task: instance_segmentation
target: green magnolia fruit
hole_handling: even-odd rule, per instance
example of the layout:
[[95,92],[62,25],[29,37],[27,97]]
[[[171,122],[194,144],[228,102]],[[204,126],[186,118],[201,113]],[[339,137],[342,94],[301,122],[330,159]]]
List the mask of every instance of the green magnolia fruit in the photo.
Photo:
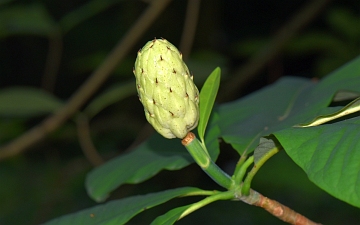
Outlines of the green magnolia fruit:
[[197,126],[199,117],[199,92],[193,81],[193,76],[191,76],[185,63],[183,62],[181,54],[176,47],[164,39],[155,39],[148,42],[140,51],[139,49],[135,64],[134,73],[136,80],[137,90],[140,100],[144,107],[145,114],[148,121],[160,134],[166,138],[184,138],[186,134]]

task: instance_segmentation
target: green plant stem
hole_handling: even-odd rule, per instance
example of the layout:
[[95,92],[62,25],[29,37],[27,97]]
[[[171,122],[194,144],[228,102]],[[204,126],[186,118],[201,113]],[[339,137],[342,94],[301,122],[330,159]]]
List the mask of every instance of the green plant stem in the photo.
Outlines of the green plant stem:
[[243,154],[242,154],[239,160],[236,165],[235,172],[234,170],[234,174],[237,174],[238,172],[239,171],[246,160],[247,159],[247,155]]
[[257,161],[251,170],[247,175],[247,176],[244,181],[241,192],[242,192],[242,195],[248,196],[250,192],[250,186],[253,178],[258,171],[266,161],[274,155],[280,150],[279,147],[275,147],[269,151],[265,154],[264,154],[262,158]]
[[248,167],[254,162],[254,157],[252,156],[248,158],[245,162],[241,163],[241,165],[238,170],[235,171],[234,176],[235,176],[234,179],[236,185],[239,185],[241,183],[246,172]]
[[227,174],[212,161],[209,155],[201,143],[192,132],[189,132],[186,137],[182,140],[182,144],[183,144],[194,159],[197,164],[217,183],[221,186],[227,189],[230,189],[233,185],[233,181],[229,175]]
[[226,200],[233,199],[234,197],[234,192],[230,191],[225,191],[227,192],[223,192],[215,194],[204,199],[191,205],[188,209],[183,212],[179,218],[180,219],[199,209],[200,208],[204,207],[204,206],[216,201],[221,200]]

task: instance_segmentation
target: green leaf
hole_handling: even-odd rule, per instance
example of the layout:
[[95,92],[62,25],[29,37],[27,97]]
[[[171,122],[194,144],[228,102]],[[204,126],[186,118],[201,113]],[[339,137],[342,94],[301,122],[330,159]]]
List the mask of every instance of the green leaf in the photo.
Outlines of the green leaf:
[[[234,199],[234,193],[231,191],[227,192],[220,192],[216,193],[214,192],[210,194],[211,195],[197,202],[171,210],[165,214],[155,219],[152,224],[162,224],[160,225],[168,224],[170,225],[177,221],[180,217],[183,217],[213,202],[220,200],[227,200]],[[185,212],[188,208],[190,210],[186,212]]]
[[342,91],[338,91],[335,95],[333,99],[333,102],[339,102],[343,101],[352,100],[358,97],[360,97],[360,93],[356,92],[347,91],[345,90],[340,90]]
[[[355,119],[341,118],[343,121],[317,127],[303,128],[293,128],[294,125],[306,122],[321,115],[325,115],[334,113],[343,107],[329,107],[338,91],[343,90],[356,93],[360,93],[360,57],[358,57],[317,83],[304,79],[287,77],[282,79],[270,86],[237,101],[225,104],[217,108],[218,118],[210,122],[211,126],[217,125],[219,129],[219,137],[212,136],[211,139],[220,138],[232,145],[240,154],[245,151],[250,152],[254,150],[260,137],[274,134],[289,155],[298,154],[292,157],[295,163],[302,167],[313,182],[336,197],[354,205],[359,205],[354,201],[360,200],[355,195],[359,196],[359,179],[358,175],[360,158],[358,154],[360,148],[359,139],[353,135],[358,135],[355,125],[348,125],[345,121],[355,122],[357,114],[352,115]],[[352,192],[343,191],[347,188],[351,188]],[[339,174],[343,174],[344,178],[339,178]],[[327,131],[322,127],[330,128]],[[319,162],[319,167],[314,166]]]
[[323,125],[315,127],[303,128],[291,128],[276,132],[275,135],[287,153],[306,173],[311,181],[332,195],[346,202],[355,206],[360,207],[360,178],[359,174],[360,168],[360,118],[351,119],[332,124]]
[[170,140],[164,138],[158,134],[156,134],[147,141],[142,144],[137,148],[129,153],[122,155],[111,160],[105,164],[92,170],[87,176],[86,181],[86,188],[89,195],[91,197],[98,202],[104,201],[113,190],[125,183],[132,184],[139,183],[155,175],[163,169],[172,170],[180,169],[193,162],[192,158],[178,140]]
[[151,224],[152,225],[171,225],[175,223],[185,211],[193,205],[194,204],[190,204],[190,205],[183,206],[181,207],[175,208],[160,216],[155,219]]
[[176,197],[187,195],[196,195],[197,193],[202,191],[201,189],[189,187],[182,187],[184,188],[179,188],[160,192],[137,196],[128,197],[120,200],[111,201],[105,204],[100,205],[71,214],[63,216],[45,223],[47,225],[64,225],[75,224],[98,225],[119,225],[124,224],[130,220],[131,218],[145,210],[156,206]]
[[254,151],[254,162],[256,165],[258,161],[266,154],[272,149],[276,147],[276,145],[273,139],[269,138],[261,137],[260,140],[259,144],[255,150]]
[[62,101],[51,95],[42,90],[34,88],[26,87],[13,87],[0,90],[0,116],[5,117],[23,117],[27,118],[31,117],[44,115],[47,114],[52,113],[64,105]]
[[325,123],[348,115],[356,112],[360,111],[360,97],[359,97],[347,105],[345,107],[334,113],[325,115],[321,115],[317,117],[310,122],[297,125],[294,126],[296,127],[304,127],[317,126]]
[[130,81],[132,82],[127,82],[114,85],[109,88],[99,95],[93,100],[91,101],[84,111],[89,117],[90,118],[94,116],[106,107],[134,94],[136,91],[135,85],[135,81]]
[[48,36],[56,30],[56,25],[52,19],[49,15],[46,9],[43,5],[38,3],[35,3],[30,5],[16,5],[8,7],[5,7],[0,10],[0,38],[7,37],[13,35],[27,35]]
[[[226,142],[230,144],[241,154],[245,152],[248,154],[254,151],[259,142],[260,137],[268,135],[277,130],[293,126],[298,121],[303,121],[301,118],[306,118],[307,114],[313,115],[310,112],[302,114],[297,114],[296,111],[301,110],[306,100],[298,97],[303,94],[308,93],[315,84],[308,80],[294,77],[285,77],[272,85],[239,100],[221,105],[216,110],[218,117],[217,121],[211,121],[211,125],[216,124],[220,131],[220,137]],[[295,118],[294,115],[300,116],[300,118]],[[219,137],[211,137],[214,139]]]
[[360,57],[358,57],[339,69],[335,71],[324,79],[317,83],[307,79],[292,77],[285,77],[273,84],[243,98],[236,101],[224,104],[216,108],[217,119],[213,119],[208,125],[218,127],[219,133],[218,137],[212,136],[207,138],[214,140],[220,137],[226,142],[230,144],[241,154],[245,151],[249,154],[255,149],[260,137],[269,135],[274,132],[292,127],[297,124],[306,122],[320,115],[335,113],[340,107],[328,107],[337,91],[341,90],[345,90],[353,92],[360,92],[360,80],[358,75],[360,72]]
[[205,131],[210,117],[215,100],[219,88],[220,82],[221,71],[219,67],[218,66],[210,75],[205,82],[201,90],[200,95],[200,117],[198,127],[198,131],[199,137],[202,142],[204,142]]

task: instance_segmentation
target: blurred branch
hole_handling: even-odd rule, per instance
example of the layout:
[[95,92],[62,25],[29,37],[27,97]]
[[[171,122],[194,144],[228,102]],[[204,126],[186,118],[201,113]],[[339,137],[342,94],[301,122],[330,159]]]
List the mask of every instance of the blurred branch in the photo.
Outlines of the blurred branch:
[[63,124],[63,123],[82,107],[85,103],[104,82],[119,63],[126,55],[136,42],[162,12],[171,0],[157,0],[151,2],[151,4],[130,29],[123,39],[118,42],[118,43],[101,64],[88,79],[73,95],[69,100],[66,105],[54,114],[43,120],[44,121],[8,144],[0,148],[0,160],[19,154],[45,137],[49,133],[53,131]]
[[237,91],[241,89],[244,84],[252,78],[256,76],[269,62],[281,52],[289,41],[304,27],[312,21],[331,0],[315,0],[310,2],[302,8],[291,20],[281,28],[269,43],[263,49],[258,52],[251,58],[250,58],[249,62],[235,71],[233,77],[232,75],[230,79],[223,87],[227,90],[219,93],[223,93],[219,96],[218,100],[223,101],[228,101]]
[[200,5],[200,0],[188,0],[187,8],[186,13],[183,31],[180,43],[179,48],[183,56],[183,59],[186,60],[190,53],[192,47],[196,29],[198,21]]
[[89,124],[88,118],[84,115],[79,115],[76,120],[77,127],[78,139],[84,154],[90,163],[94,166],[98,166],[104,163],[104,161],[98,152],[91,139],[90,129]]
[[48,54],[46,60],[45,69],[42,81],[42,88],[50,92],[53,92],[56,81],[56,79],[60,65],[63,47],[62,37],[61,34],[60,29],[58,29],[49,36],[49,45]]

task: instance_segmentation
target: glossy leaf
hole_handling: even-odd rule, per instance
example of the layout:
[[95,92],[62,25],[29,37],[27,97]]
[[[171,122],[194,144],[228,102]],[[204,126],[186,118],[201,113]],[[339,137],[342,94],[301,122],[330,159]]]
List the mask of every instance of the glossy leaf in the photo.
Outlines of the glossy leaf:
[[170,140],[164,138],[157,134],[149,139],[134,150],[129,153],[122,155],[111,160],[105,164],[92,170],[87,176],[86,181],[86,188],[89,196],[98,202],[104,201],[113,190],[125,183],[132,184],[139,183],[155,175],[160,171],[164,169],[171,170],[176,170],[184,167],[193,162],[192,159],[184,147],[180,144],[179,140],[174,139]]
[[296,125],[296,127],[304,127],[317,126],[325,123],[348,115],[356,112],[360,111],[360,98],[358,98],[356,99],[347,105],[345,107],[334,113],[325,115],[321,115],[317,117],[313,120],[311,122],[302,124]]
[[[360,56],[354,60],[317,83],[307,79],[292,77],[286,77],[281,79],[275,83],[239,100],[221,105],[215,110],[218,116],[217,120],[213,120],[210,125],[217,125],[220,135],[225,141],[233,146],[240,154],[246,151],[249,153],[255,149],[260,137],[268,135],[276,131],[288,128],[300,123],[304,123],[310,121],[320,115],[324,115],[334,113],[343,107],[328,107],[337,91],[341,90],[345,90],[353,92],[360,92],[360,80],[358,75],[360,71]],[[210,139],[216,139],[220,137],[211,136]]]
[[184,188],[179,188],[160,192],[137,196],[128,197],[120,200],[116,200],[100,205],[80,211],[79,212],[63,216],[45,223],[47,225],[64,225],[75,224],[98,225],[119,225],[124,224],[130,220],[131,218],[145,210],[153,207],[163,203],[169,200],[180,196],[189,195],[195,194],[202,191],[201,189],[189,187],[182,187]]
[[360,117],[355,118],[335,123],[323,125],[315,127],[303,128],[292,128],[276,132],[275,135],[287,153],[307,174],[314,183],[329,193],[338,198],[355,206],[360,207],[360,143],[359,139],[360,135]]
[[13,87],[0,90],[0,116],[5,117],[24,117],[28,118],[30,117],[39,116],[51,113],[63,106],[64,104],[62,101],[40,89],[25,87]]
[[201,90],[200,95],[200,117],[198,127],[198,131],[199,137],[202,142],[204,141],[205,132],[212,110],[218,90],[219,89],[220,81],[221,71],[219,67],[217,67],[210,75],[205,82]]
[[[308,128],[293,128],[294,125],[311,121],[318,116],[338,112],[343,107],[329,107],[339,89],[355,93],[360,93],[360,56],[317,83],[305,79],[287,77],[280,80],[274,84],[237,101],[225,104],[217,108],[218,119],[212,123],[218,124],[220,136],[234,147],[240,154],[245,151],[250,152],[254,150],[260,137],[275,134],[286,151],[298,165],[302,167],[313,182],[334,196],[353,205],[359,206],[359,193],[358,188],[359,179],[358,175],[360,158],[357,153],[360,148],[358,141],[351,133],[358,134],[354,124],[347,128],[346,118],[337,118],[341,120],[328,125]],[[358,114],[351,115],[356,121]],[[351,191],[344,191],[347,187]],[[330,130],[324,130],[323,126]],[[214,139],[219,137],[208,137]],[[319,162],[318,167],[314,166]]]

